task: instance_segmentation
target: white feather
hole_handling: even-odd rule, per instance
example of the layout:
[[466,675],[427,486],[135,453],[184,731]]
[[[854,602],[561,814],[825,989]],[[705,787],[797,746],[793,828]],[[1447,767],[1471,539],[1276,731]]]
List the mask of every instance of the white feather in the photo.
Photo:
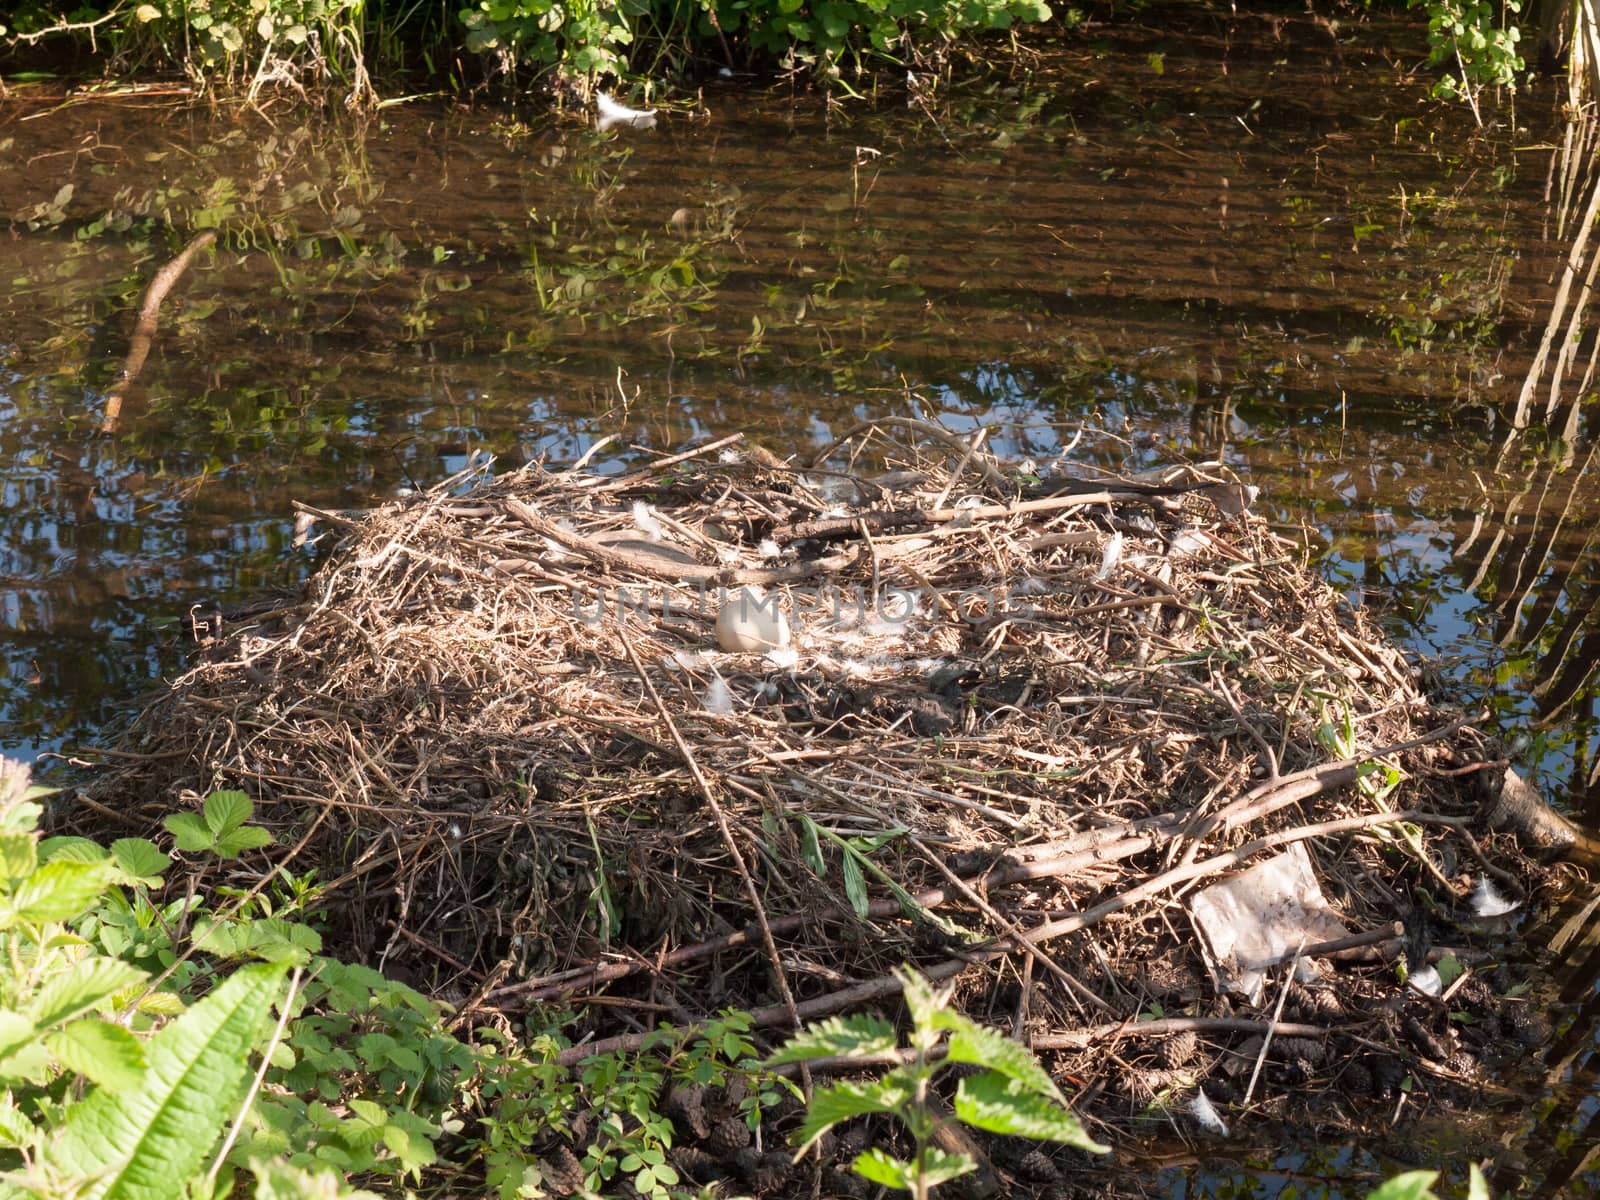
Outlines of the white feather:
[[1520,906],[1502,895],[1493,887],[1487,876],[1481,876],[1470,901],[1473,912],[1478,918],[1490,918],[1504,915],[1515,911]]
[[639,531],[645,534],[652,540],[660,540],[663,536],[664,530],[660,522],[655,516],[650,506],[642,501],[634,501],[632,512],[634,522]]
[[1188,1107],[1190,1114],[1201,1129],[1210,1134],[1224,1138],[1228,1136],[1229,1128],[1203,1090],[1198,1090]]
[[706,711],[716,715],[728,715],[734,711],[734,700],[729,686],[720,674],[714,674],[706,690],[703,702]]
[[758,554],[764,559],[774,559],[780,557],[782,552],[777,543],[770,539],[763,539],[758,546]]
[[1197,554],[1209,545],[1209,537],[1198,529],[1185,529],[1177,534],[1169,543],[1168,550],[1169,557],[1179,559]]
[[1104,580],[1109,578],[1121,560],[1123,551],[1124,539],[1120,532],[1115,532],[1107,541],[1104,548],[1101,565],[1097,574],[1097,579]]
[[799,662],[799,651],[791,646],[781,646],[770,650],[765,657],[770,664],[779,669],[790,669]]
[[599,91],[596,95],[596,104],[599,115],[599,126],[603,130],[619,125],[624,125],[644,128],[653,127],[656,122],[657,110],[645,110],[633,109],[618,102],[608,93]]

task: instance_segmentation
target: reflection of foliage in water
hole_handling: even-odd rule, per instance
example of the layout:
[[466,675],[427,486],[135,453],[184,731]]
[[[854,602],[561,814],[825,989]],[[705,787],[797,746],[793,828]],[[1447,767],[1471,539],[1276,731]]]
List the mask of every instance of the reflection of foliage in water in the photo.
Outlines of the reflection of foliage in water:
[[[1246,139],[1224,148],[1234,204],[1218,206],[1215,178],[1190,165],[1204,148],[1172,132],[1190,119],[1151,86],[1234,117],[1218,86],[1256,88],[1242,59],[1226,82],[1170,53],[1156,77],[1136,47],[1137,81],[1098,51],[1068,58],[1074,75],[1107,80],[1078,95],[1045,75],[914,94],[909,111],[754,108],[742,122],[726,111],[746,98],[710,98],[714,120],[611,138],[568,125],[536,130],[468,121],[440,108],[301,128],[169,116],[122,130],[108,112],[82,122],[88,157],[75,169],[23,179],[14,193],[20,238],[0,243],[0,271],[15,284],[1,319],[0,380],[19,418],[0,431],[0,449],[36,482],[42,518],[66,529],[80,520],[60,481],[68,461],[95,478],[77,493],[109,511],[75,546],[87,574],[133,570],[132,600],[98,605],[60,596],[29,615],[31,626],[148,640],[155,616],[297,576],[303,563],[284,552],[291,499],[347,508],[441,476],[481,446],[512,465],[546,453],[571,457],[620,425],[634,444],[661,445],[740,427],[787,454],[881,411],[935,411],[959,427],[993,423],[1000,452],[1047,461],[1085,424],[1122,435],[1074,451],[1106,466],[1143,465],[1190,450],[1242,460],[1279,435],[1205,426],[1207,405],[1247,409],[1288,388],[1338,404],[1328,379],[1375,391],[1390,361],[1382,304],[1428,284],[1428,262],[1447,243],[1457,281],[1484,280],[1499,243],[1466,236],[1485,223],[1466,204],[1429,210],[1437,228],[1402,239],[1390,182],[1339,171],[1333,161],[1283,177]],[[145,283],[196,229],[221,232],[166,303],[157,344],[114,439],[95,439],[101,392],[114,381]],[[1419,412],[1472,372],[1458,345],[1415,346],[1406,370]],[[0,513],[0,542],[22,578],[49,573],[51,557],[10,507]],[[1407,191],[1454,188],[1455,165],[1426,155],[1434,130],[1413,130],[1404,148],[1439,176],[1407,180]],[[1385,233],[1329,224],[1354,210]],[[127,661],[123,679],[146,675],[151,663]],[[40,667],[62,675],[60,647]],[[16,145],[21,160],[51,147]]]

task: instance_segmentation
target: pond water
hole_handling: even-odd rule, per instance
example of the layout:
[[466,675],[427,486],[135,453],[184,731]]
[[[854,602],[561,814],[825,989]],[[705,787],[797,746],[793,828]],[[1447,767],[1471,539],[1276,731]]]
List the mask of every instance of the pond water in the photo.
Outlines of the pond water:
[[[1265,511],[1318,546],[1325,572],[1506,730],[1524,732],[1526,762],[1552,792],[1595,821],[1594,538],[1600,495],[1588,473],[1596,442],[1582,408],[1513,434],[1507,421],[1539,342],[1564,245],[1554,219],[1559,98],[1541,90],[1483,115],[1431,101],[1413,30],[1271,14],[1222,19],[1184,9],[1082,30],[993,70],[966,64],[959,78],[914,77],[845,104],[719,79],[649,128],[598,131],[585,113],[538,116],[417,100],[363,119],[18,90],[0,108],[0,279],[0,750],[24,756],[88,743],[181,663],[186,623],[270,588],[295,586],[314,562],[293,544],[293,502],[356,509],[445,477],[487,453],[502,466],[583,455],[605,436],[600,465],[738,430],[781,454],[812,451],[858,421],[886,414],[931,416],[962,432],[984,424],[1001,455],[1129,469],[1181,459],[1220,460],[1262,488]],[[1597,1018],[1577,1014],[1563,1036],[1578,1047],[1550,1080],[1530,1078],[1500,1119],[1522,1143],[1582,1144],[1595,1100],[1586,1074]],[[1360,1195],[1374,1162],[1346,1148],[1315,1166],[1266,1152],[1226,1176],[1169,1167],[1172,1194],[1268,1194],[1332,1175]],[[113,418],[107,411],[149,278],[198,231],[218,231],[166,300],[150,357]],[[1580,1158],[1536,1175],[1588,1194]],[[1591,1009],[1595,967],[1581,964],[1566,999]]]

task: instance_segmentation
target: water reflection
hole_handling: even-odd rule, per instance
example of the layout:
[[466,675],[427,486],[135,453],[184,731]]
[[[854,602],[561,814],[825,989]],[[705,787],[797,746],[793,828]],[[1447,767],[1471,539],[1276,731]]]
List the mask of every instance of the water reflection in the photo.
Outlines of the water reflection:
[[[1154,72],[1146,35],[1133,29],[1123,45],[1058,47],[1026,79],[984,78],[916,106],[829,108],[725,91],[651,129],[602,134],[567,118],[532,127],[442,108],[390,110],[378,124],[273,122],[237,113],[74,104],[42,116],[21,104],[0,115],[0,144],[25,167],[0,183],[15,237],[0,245],[9,294],[0,304],[4,485],[0,561],[16,583],[0,703],[14,748],[83,736],[107,711],[81,707],[89,694],[120,702],[179,659],[160,629],[188,607],[294,581],[304,564],[285,550],[290,499],[343,508],[440,477],[472,446],[515,462],[576,451],[618,429],[635,445],[664,446],[741,427],[789,453],[875,412],[924,411],[1001,425],[1000,451],[1046,459],[1082,425],[1125,434],[1092,450],[1110,464],[1188,454],[1271,470],[1297,412],[1357,414],[1369,403],[1412,412],[1479,386],[1499,352],[1483,335],[1507,299],[1511,220],[1520,208],[1506,139],[1475,138],[1459,112],[1418,106],[1419,90],[1378,65],[1386,27],[1364,29],[1330,58],[1324,29],[1296,45],[1277,23],[1197,36]],[[94,435],[146,281],[198,229],[222,234],[168,301],[155,350],[112,439]],[[1313,491],[1331,448],[1315,444],[1276,496],[1286,517],[1308,498],[1347,511],[1362,501]],[[93,685],[68,632],[155,649],[101,663]],[[70,699],[44,679],[81,678]]]

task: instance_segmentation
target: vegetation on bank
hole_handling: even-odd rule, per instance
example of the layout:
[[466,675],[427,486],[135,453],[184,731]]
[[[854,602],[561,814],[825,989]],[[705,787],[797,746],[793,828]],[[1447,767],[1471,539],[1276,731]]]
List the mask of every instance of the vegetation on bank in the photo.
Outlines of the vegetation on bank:
[[[490,1025],[461,1037],[439,1005],[378,972],[321,955],[315,879],[278,870],[247,891],[157,899],[174,859],[147,838],[120,838],[107,846],[79,837],[41,837],[44,789],[29,786],[27,769],[0,759],[0,944],[12,969],[0,974],[0,1200],[172,1200],[251,1195],[260,1200],[380,1200],[381,1196],[480,1194],[502,1198],[617,1195],[654,1200],[727,1195],[683,1179],[672,1156],[691,1099],[714,1087],[737,1099],[731,1122],[757,1134],[768,1111],[801,1093],[772,1068],[833,1057],[879,1063],[898,1046],[894,1026],[868,1015],[828,1019],[761,1063],[750,1037],[751,1014],[730,1011],[685,1033],[663,1025],[638,1051],[602,1051],[574,1061],[557,1026],[524,1038],[501,1038]],[[933,1187],[976,1169],[971,1157],[936,1148],[931,1079],[948,1064],[964,1064],[953,1119],[991,1134],[1057,1142],[1099,1153],[1049,1075],[1023,1046],[964,1017],[920,975],[900,972],[912,1024],[908,1059],[873,1079],[819,1088],[793,1140],[800,1154],[852,1117],[890,1117],[905,1125],[911,1144],[908,1158],[869,1144],[853,1164],[863,1178],[925,1200]],[[272,843],[242,792],[217,792],[195,813],[176,814],[166,824],[178,854],[232,858]],[[1435,1200],[1435,1172],[1410,1172],[1373,1193],[1373,1200]],[[1474,1165],[1470,1200],[1489,1197]],[[582,1159],[565,1146],[586,1131]]]
[[[935,66],[959,39],[1051,23],[1072,27],[1084,18],[1074,6],[1053,11],[1047,0],[543,0],[87,0],[71,8],[51,0],[25,0],[0,27],[0,77],[39,68],[63,47],[75,56],[74,67],[119,77],[176,70],[204,84],[283,85],[333,84],[358,101],[373,98],[371,78],[423,77],[429,85],[460,89],[489,77],[520,83],[546,75],[590,87],[600,77],[655,80],[680,77],[693,68],[810,71],[846,91],[866,70]],[[1408,0],[1427,25],[1431,62],[1440,69],[1440,93],[1471,97],[1484,86],[1513,86],[1523,70],[1520,0]],[[1551,13],[1527,14],[1547,43],[1558,48],[1580,17],[1561,4]]]
[[460,88],[487,76],[522,81],[552,73],[566,80],[591,82],[599,76],[660,78],[680,74],[697,61],[721,68],[814,69],[833,80],[869,67],[917,64],[961,36],[1048,21],[1053,13],[1046,0],[630,0],[615,4],[583,0],[464,0],[437,4],[344,0],[91,0],[66,14],[58,5],[29,1],[0,29],[1,71],[24,69],[48,47],[65,42],[112,75],[177,70],[199,81],[249,84],[331,82],[370,96],[369,75],[397,76],[420,73],[433,84]]

